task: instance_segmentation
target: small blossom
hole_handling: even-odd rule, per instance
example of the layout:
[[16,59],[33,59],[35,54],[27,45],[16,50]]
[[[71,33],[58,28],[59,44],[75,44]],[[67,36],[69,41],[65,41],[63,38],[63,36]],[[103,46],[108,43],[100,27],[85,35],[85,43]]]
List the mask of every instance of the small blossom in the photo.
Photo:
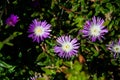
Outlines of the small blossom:
[[51,25],[49,23],[48,25],[46,21],[39,21],[35,19],[34,19],[32,23],[30,25],[28,31],[28,33],[31,33],[27,36],[33,39],[33,42],[35,42],[35,41],[39,43],[44,40],[44,39],[49,37],[51,29],[50,31],[50,29]]
[[113,55],[115,59],[118,55],[119,57],[120,51],[120,38],[118,42],[113,42],[112,40],[111,44],[107,45],[109,50],[113,52]]
[[34,77],[30,77],[31,80],[40,80],[40,78],[42,78],[41,74],[36,72],[35,71],[35,76]]
[[15,26],[18,21],[19,17],[17,15],[11,14],[10,17],[7,18],[6,23],[8,26]]
[[77,55],[78,50],[79,46],[79,43],[78,43],[76,38],[72,39],[71,38],[70,36],[60,36],[62,37],[58,37],[56,41],[57,41],[58,45],[54,47],[54,51],[58,54],[59,57],[65,58],[69,58],[75,55]]
[[109,30],[105,29],[104,25],[103,27],[104,20],[98,17],[95,17],[95,15],[92,19],[92,21],[88,20],[88,22],[87,20],[84,26],[84,29],[82,30],[83,34],[84,37],[88,37],[92,42],[96,41],[96,39],[101,40],[103,38],[104,38],[105,33],[109,32],[107,31]]

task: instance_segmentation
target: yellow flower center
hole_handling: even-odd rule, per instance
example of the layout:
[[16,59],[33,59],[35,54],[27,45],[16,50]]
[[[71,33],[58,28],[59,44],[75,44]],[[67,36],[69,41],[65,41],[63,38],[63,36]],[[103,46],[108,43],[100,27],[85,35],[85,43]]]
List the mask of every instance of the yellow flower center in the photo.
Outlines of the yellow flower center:
[[71,51],[73,47],[71,43],[69,42],[65,42],[64,44],[63,42],[62,49],[66,52],[67,52]]
[[95,36],[99,36],[100,35],[100,31],[101,31],[100,27],[96,25],[93,25],[90,29],[90,35]]
[[115,45],[113,48],[113,49],[116,53],[120,53],[120,45]]
[[37,26],[34,31],[34,33],[38,36],[40,36],[44,34],[44,28],[40,27],[42,26]]

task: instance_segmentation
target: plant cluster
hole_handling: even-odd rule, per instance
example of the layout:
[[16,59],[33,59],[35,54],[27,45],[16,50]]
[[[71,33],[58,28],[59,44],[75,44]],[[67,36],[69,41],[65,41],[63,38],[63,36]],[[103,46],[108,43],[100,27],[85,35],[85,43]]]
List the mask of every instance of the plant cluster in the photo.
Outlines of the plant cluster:
[[120,5],[120,1],[118,0],[110,1],[112,0],[27,0],[29,1],[21,0],[5,0],[3,1],[1,0],[0,3],[1,4],[0,9],[0,79],[3,80],[118,80],[120,77],[120,37],[119,27],[120,25],[120,9],[119,11]]

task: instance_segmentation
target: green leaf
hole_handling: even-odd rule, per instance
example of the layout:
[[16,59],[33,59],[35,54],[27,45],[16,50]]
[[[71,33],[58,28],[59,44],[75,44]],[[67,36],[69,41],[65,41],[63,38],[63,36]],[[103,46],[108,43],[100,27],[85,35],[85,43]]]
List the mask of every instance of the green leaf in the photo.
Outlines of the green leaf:
[[65,64],[63,65],[70,67],[71,67],[71,62],[70,61],[66,61],[62,63]]
[[93,80],[98,80],[96,74],[93,75]]
[[3,72],[4,70],[4,68],[2,67],[0,67],[0,72]]
[[77,61],[76,60],[73,66],[73,69],[77,72],[78,70],[78,72],[82,70],[82,64],[81,64]]
[[40,13],[38,12],[34,12],[31,16],[31,17],[35,17],[40,15]]
[[95,48],[91,47],[91,49],[94,53],[93,56],[98,56],[99,54],[99,50],[98,52]]
[[39,54],[36,60],[36,61],[40,61],[42,58],[46,57],[46,53],[43,52]]
[[72,11],[77,11],[78,7],[79,9],[80,4],[76,4],[72,7]]
[[21,58],[22,57],[22,53],[20,52],[19,51],[18,57]]
[[19,4],[18,3],[17,0],[16,0],[12,3],[15,5]]
[[[37,65],[43,66],[51,64],[51,59],[49,57],[45,57],[46,59],[45,60],[41,62],[42,61],[37,62]],[[41,57],[41,59],[42,59],[42,58]]]
[[0,67],[8,68],[12,67],[12,66],[8,64],[3,61],[0,60]]
[[83,27],[83,23],[84,19],[82,16],[79,16],[74,19],[74,23],[75,23],[77,27],[81,29]]
[[113,5],[110,3],[106,3],[106,7],[110,10],[111,10]]
[[113,65],[117,65],[116,59],[111,59],[112,66]]
[[109,26],[108,27],[109,31],[110,30],[113,28],[114,22],[115,21],[111,21]]
[[4,44],[12,45],[14,44],[10,43],[10,39],[11,40],[20,35],[22,35],[22,32],[15,32],[2,42]]
[[61,59],[59,60],[57,60],[56,65],[56,67],[60,67],[61,63],[62,65],[63,60]]
[[14,44],[9,42],[5,43],[10,46],[13,46]]
[[83,70],[81,73],[80,71],[80,76],[82,77],[77,76],[79,77],[79,80],[88,80],[89,76],[86,74],[85,73]]
[[56,74],[56,70],[54,70],[46,68],[43,67],[42,70],[45,71],[46,74],[48,75],[52,75]]
[[6,63],[5,62],[0,60],[0,66],[1,70],[3,66],[3,68],[7,68],[10,73],[14,71],[15,66],[10,65]]
[[68,19],[72,19],[74,17],[74,13],[70,12],[68,17],[70,18]]
[[7,70],[11,73],[15,71],[14,68],[15,70],[15,66],[13,66],[11,67]]
[[0,51],[4,45],[1,41],[0,44]]
[[44,78],[37,78],[37,80],[47,80]]

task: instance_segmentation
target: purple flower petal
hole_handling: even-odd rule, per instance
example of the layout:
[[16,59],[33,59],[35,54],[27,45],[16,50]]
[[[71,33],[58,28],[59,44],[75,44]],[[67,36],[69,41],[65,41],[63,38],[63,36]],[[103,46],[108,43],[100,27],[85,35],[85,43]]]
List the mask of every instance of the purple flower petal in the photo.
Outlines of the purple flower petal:
[[14,27],[18,21],[19,17],[17,15],[11,14],[6,20],[6,24],[9,26],[13,26]]
[[79,42],[78,44],[77,39],[73,38],[75,39],[71,39],[71,37],[69,36],[60,36],[62,37],[58,37],[56,41],[58,41],[56,42],[59,44],[54,47],[54,51],[59,57],[64,58],[69,58],[76,55],[78,51],[79,46]]
[[107,44],[108,50],[110,50],[113,54],[114,59],[115,58],[119,57],[120,53],[120,39],[118,42],[114,42],[112,41],[108,46]]
[[107,31],[109,30],[105,29],[104,25],[103,27],[104,20],[98,17],[95,17],[95,15],[92,19],[92,21],[88,20],[88,22],[87,20],[82,31],[84,37],[86,37],[90,38],[91,41],[94,42],[98,39],[98,40],[102,40],[102,37],[104,39],[103,35],[104,35],[109,32]]
[[[46,21],[39,21],[36,19],[34,19],[30,25],[28,31],[29,35],[27,36],[32,38],[34,42],[38,42],[39,43],[50,36],[51,29],[50,31],[50,29],[51,25],[49,23],[48,25]],[[37,30],[37,31],[36,32],[36,30]]]

